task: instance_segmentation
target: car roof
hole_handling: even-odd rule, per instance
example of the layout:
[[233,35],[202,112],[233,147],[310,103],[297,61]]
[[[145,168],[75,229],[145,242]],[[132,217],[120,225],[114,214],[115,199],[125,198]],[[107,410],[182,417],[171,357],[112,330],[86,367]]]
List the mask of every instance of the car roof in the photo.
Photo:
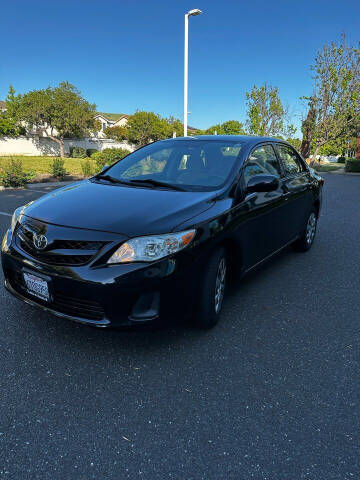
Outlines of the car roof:
[[246,135],[197,135],[193,136],[183,137],[178,137],[167,139],[161,141],[174,141],[195,140],[218,141],[236,141],[245,143],[249,145],[254,145],[260,142],[266,141],[288,143],[284,140],[280,139],[271,137],[267,137]]

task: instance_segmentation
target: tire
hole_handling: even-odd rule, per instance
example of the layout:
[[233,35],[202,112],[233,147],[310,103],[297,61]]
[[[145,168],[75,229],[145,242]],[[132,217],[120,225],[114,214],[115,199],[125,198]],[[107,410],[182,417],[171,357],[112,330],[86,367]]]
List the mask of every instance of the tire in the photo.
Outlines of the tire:
[[299,239],[294,243],[294,247],[297,251],[304,252],[308,251],[312,247],[314,240],[317,228],[317,224],[318,218],[314,209],[309,215],[306,222],[305,228]]
[[205,329],[209,329],[216,325],[220,318],[225,290],[226,285],[227,267],[227,262],[226,253],[224,248],[218,248],[211,256],[203,277],[202,283],[199,290],[199,296],[194,314],[194,322],[197,327]]

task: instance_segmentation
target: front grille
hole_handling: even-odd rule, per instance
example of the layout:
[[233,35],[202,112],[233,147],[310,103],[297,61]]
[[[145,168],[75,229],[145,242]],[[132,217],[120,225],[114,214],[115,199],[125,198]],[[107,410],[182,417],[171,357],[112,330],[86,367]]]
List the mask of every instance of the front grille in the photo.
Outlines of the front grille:
[[93,320],[102,320],[105,315],[104,311],[101,305],[96,301],[72,297],[62,292],[55,290],[52,293],[53,298],[51,302],[44,301],[39,298],[32,295],[28,292],[24,284],[22,274],[19,272],[11,272],[9,278],[12,288],[23,296],[32,300],[41,305],[43,305],[56,311],[70,316],[75,317]]
[[20,247],[27,253],[38,260],[43,263],[54,265],[70,265],[81,265],[85,264],[89,262],[93,255],[72,255],[52,254],[49,252],[43,252],[39,253],[36,249],[30,247],[27,242],[25,242],[20,239]]
[[104,242],[94,241],[84,241],[62,240],[55,240],[53,243],[53,248],[60,249],[66,249],[89,250],[100,250],[104,244]]
[[57,239],[53,239],[46,249],[41,251],[36,249],[33,242],[34,233],[42,233],[38,226],[30,225],[26,223],[22,223],[17,228],[17,242],[21,249],[39,261],[43,263],[54,265],[68,265],[70,266],[83,265],[89,262],[107,242],[97,241]]

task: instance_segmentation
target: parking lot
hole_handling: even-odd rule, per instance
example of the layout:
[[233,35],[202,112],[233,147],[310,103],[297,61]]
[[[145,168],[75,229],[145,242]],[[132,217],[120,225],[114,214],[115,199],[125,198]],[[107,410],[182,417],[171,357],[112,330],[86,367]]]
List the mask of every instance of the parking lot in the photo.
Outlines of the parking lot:
[[[71,323],[32,308],[11,297],[5,290],[0,272],[0,388],[0,475],[13,480],[154,479],[189,479],[347,480],[360,478],[360,363],[360,246],[360,176],[324,174],[325,181],[323,209],[316,241],[310,253],[300,254],[289,249],[229,289],[221,323],[211,331],[201,331],[182,325],[143,330],[97,330]],[[42,195],[43,189],[0,191],[0,234],[4,234],[14,208]]]

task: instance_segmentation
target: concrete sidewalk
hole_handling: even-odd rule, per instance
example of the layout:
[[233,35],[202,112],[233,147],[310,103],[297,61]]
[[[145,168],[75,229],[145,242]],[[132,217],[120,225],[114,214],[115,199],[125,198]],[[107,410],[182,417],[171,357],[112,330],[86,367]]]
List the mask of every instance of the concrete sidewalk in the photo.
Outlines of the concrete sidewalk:
[[55,188],[59,188],[59,187],[68,185],[69,184],[77,182],[79,180],[73,180],[71,181],[47,182],[35,183],[26,184],[25,187],[16,187],[12,188],[6,187],[0,185],[0,191],[4,191],[4,190],[8,191],[15,190],[36,190],[40,188],[41,189],[51,190]]

